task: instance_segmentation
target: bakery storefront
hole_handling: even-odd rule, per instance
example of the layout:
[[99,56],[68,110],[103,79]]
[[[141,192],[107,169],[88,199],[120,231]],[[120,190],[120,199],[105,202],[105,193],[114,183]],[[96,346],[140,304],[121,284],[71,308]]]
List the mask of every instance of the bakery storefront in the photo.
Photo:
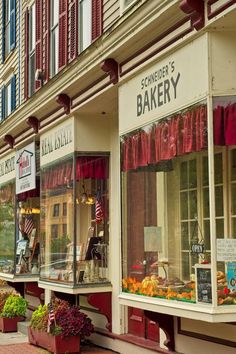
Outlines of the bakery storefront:
[[[205,34],[157,61],[148,65],[134,77],[120,85],[119,98],[119,111],[121,158],[122,230],[122,291],[119,297],[120,304],[146,311],[176,316],[180,318],[189,332],[192,320],[211,322],[235,322],[236,302],[236,206],[235,200],[236,182],[236,102],[234,95],[229,96],[229,92],[234,93],[236,74],[232,64],[235,60],[236,54],[233,44],[233,33],[216,33]],[[233,337],[228,336],[226,341],[234,343]],[[227,72],[222,73],[227,62]],[[217,335],[222,339],[222,329]]]
[[[82,143],[84,131],[76,118],[72,117],[40,135],[41,193],[40,246],[41,250],[40,287],[57,292],[60,297],[62,293],[74,295],[83,293],[110,292],[111,286],[109,281],[108,262],[109,232],[109,156],[108,149],[104,151],[105,142],[102,148],[98,145],[99,152],[90,151],[89,147],[95,146],[87,141]],[[104,141],[97,136],[98,141]],[[88,151],[82,153],[78,151]]]

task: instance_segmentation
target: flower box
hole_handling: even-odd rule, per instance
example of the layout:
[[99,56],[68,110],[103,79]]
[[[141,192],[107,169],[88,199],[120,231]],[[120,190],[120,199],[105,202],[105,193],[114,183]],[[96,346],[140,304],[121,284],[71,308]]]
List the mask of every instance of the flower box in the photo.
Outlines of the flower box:
[[18,317],[9,318],[5,317],[0,317],[0,331],[5,332],[17,332],[17,323],[26,319],[23,317],[18,316]]
[[40,331],[30,328],[28,328],[28,335],[29,343],[36,345],[56,354],[62,354],[67,352],[72,354],[73,353],[80,353],[80,336],[78,336],[62,337],[62,335],[58,335],[54,336],[46,332]]

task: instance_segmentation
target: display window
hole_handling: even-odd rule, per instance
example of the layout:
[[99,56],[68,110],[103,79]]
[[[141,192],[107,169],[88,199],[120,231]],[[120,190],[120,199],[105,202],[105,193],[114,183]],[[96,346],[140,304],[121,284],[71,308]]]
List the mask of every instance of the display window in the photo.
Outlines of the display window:
[[213,115],[214,139],[214,148],[217,159],[215,166],[215,171],[216,189],[215,193],[216,237],[216,257],[217,267],[216,271],[217,281],[217,298],[219,306],[226,305],[236,305],[236,217],[236,200],[235,196],[236,190],[236,104],[236,97],[215,97],[213,101],[214,105]]
[[0,245],[1,243],[0,252],[0,273],[14,274],[14,267],[15,245],[15,181],[10,181],[10,182],[0,185],[0,203],[1,207],[0,218]]
[[223,305],[236,305],[236,220],[235,194],[236,172],[236,97],[214,97],[213,102],[211,137],[208,137],[207,114],[207,106],[203,103],[190,108],[173,116],[160,120],[121,137],[122,201],[123,292],[181,302],[222,307]]
[[16,196],[17,211],[16,224],[16,254],[15,258],[16,266],[15,273],[18,275],[39,275],[40,259],[40,248],[39,244],[40,224],[40,184],[39,177],[37,177],[36,184],[36,188],[27,192],[21,193]]
[[41,169],[41,265],[40,278],[46,280],[56,282],[64,283],[72,286],[108,282],[108,269],[107,258],[109,241],[108,224],[109,217],[108,213],[109,209],[108,198],[108,156],[82,156],[75,154],[73,156],[69,156]]
[[[122,206],[123,292],[190,303],[203,302],[212,303],[211,284],[208,289],[211,273],[208,269],[211,262],[211,248],[209,218],[208,147],[207,109],[206,104],[199,104],[185,111],[158,121],[121,137],[122,171]],[[196,294],[196,279],[205,271],[207,277],[203,294]],[[221,227],[220,209],[219,211],[218,228]],[[216,187],[220,189],[220,180]],[[219,162],[217,157],[216,162],[218,167]]]

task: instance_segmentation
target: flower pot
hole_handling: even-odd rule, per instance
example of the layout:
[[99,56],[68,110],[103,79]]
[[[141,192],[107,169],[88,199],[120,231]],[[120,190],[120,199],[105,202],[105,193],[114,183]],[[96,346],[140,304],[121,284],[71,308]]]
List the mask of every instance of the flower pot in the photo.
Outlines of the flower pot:
[[0,331],[5,332],[17,332],[17,323],[26,319],[23,317],[17,316],[19,317],[8,318],[4,317],[0,317]]
[[62,337],[61,335],[53,336],[47,333],[48,332],[38,331],[32,328],[28,328],[28,335],[29,343],[36,345],[56,354],[73,353],[80,353],[80,336]]

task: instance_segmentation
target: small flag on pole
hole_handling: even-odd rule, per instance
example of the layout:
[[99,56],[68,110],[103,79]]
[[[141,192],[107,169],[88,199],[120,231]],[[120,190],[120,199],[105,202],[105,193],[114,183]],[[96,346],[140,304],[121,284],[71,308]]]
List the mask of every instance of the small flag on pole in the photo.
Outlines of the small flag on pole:
[[101,193],[99,190],[97,193],[95,205],[95,215],[96,223],[98,224],[102,222],[104,218],[104,213],[102,203]]
[[25,218],[24,231],[27,235],[30,235],[34,227],[34,223],[33,222],[32,217],[31,215],[27,215]]
[[50,332],[50,328],[53,322],[55,323],[55,316],[52,303],[51,303],[47,306],[49,306],[48,323],[47,326],[47,330],[48,334]]

